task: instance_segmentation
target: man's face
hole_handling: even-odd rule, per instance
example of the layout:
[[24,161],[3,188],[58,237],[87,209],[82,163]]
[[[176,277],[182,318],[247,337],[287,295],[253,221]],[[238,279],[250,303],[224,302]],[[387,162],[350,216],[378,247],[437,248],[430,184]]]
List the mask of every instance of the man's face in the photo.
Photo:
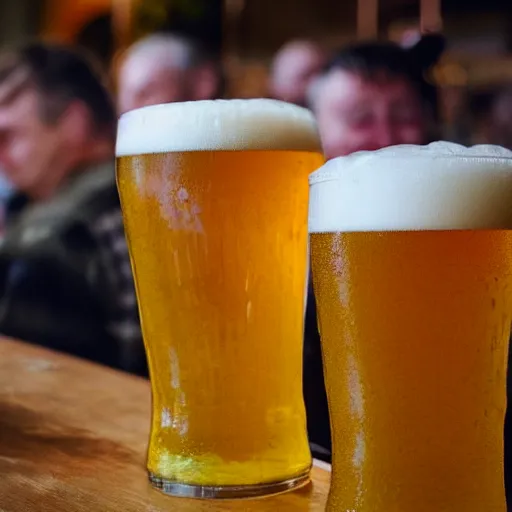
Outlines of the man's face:
[[65,144],[60,124],[51,125],[47,124],[41,119],[40,110],[40,99],[35,91],[27,90],[15,96],[13,100],[0,105],[0,167],[9,180],[16,188],[29,194],[40,187],[41,183],[48,180],[48,175],[59,171],[56,168],[59,156]]
[[148,67],[143,65],[137,66],[133,63],[128,63],[122,71],[120,75],[119,88],[119,110],[121,114],[134,109],[157,104],[184,101],[188,100],[190,92],[187,88],[186,70],[155,67]]
[[383,75],[375,80],[368,80],[356,74],[336,69],[327,76],[319,91],[315,111],[325,154],[328,159],[363,150],[374,150],[398,144],[422,144],[426,143],[428,122],[417,93],[406,80],[399,77],[387,77]]
[[324,56],[318,51],[312,48],[296,48],[288,54],[278,63],[274,73],[272,86],[274,95],[277,99],[301,105],[305,105],[308,86],[313,78],[320,72],[325,60]]

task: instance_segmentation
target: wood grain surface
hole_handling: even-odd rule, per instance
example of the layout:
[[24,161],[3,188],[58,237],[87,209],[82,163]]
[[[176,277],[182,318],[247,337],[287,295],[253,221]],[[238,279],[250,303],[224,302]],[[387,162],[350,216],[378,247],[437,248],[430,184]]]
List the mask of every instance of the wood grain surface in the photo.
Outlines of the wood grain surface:
[[208,501],[170,498],[151,488],[147,480],[145,468],[145,455],[150,415],[150,388],[145,380],[19,342],[0,338],[0,512],[106,512],[225,511],[324,511],[330,477],[329,466],[317,462],[312,472],[313,484],[297,491],[258,500],[226,501]]

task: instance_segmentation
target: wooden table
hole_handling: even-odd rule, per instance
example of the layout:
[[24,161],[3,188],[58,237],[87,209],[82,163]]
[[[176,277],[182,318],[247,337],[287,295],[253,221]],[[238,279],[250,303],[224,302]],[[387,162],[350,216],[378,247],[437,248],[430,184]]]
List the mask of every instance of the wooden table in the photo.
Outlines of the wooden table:
[[171,498],[151,488],[147,480],[145,469],[145,454],[150,418],[150,385],[144,380],[23,343],[0,339],[0,512],[129,512],[136,511],[153,512],[226,511],[324,511],[330,476],[328,465],[316,463],[312,472],[313,484],[297,491],[263,499],[237,501],[207,501]]

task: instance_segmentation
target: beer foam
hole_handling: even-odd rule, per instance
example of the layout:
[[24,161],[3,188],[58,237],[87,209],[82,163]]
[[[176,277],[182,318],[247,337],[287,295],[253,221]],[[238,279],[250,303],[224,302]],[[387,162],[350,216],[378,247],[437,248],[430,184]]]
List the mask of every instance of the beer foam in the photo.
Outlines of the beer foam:
[[219,100],[164,104],[146,107],[125,113],[119,119],[116,155],[122,156],[169,152],[213,150],[288,150],[321,151],[320,143],[314,118],[311,112],[304,108],[274,100],[262,99],[250,100]]
[[438,142],[425,146],[402,145],[371,152],[361,152],[331,160],[310,176],[310,203],[309,232],[430,230],[459,229],[512,229],[512,151],[497,146],[483,145],[468,147],[446,142]]

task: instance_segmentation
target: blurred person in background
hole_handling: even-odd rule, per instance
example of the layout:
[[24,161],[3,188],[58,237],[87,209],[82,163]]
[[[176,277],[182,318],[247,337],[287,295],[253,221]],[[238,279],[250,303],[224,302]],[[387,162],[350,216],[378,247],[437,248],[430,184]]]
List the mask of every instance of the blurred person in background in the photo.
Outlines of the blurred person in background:
[[[376,150],[387,146],[399,144],[425,144],[436,138],[437,94],[434,86],[425,81],[425,72],[439,59],[444,47],[444,40],[438,36],[429,36],[421,40],[413,47],[406,50],[392,43],[365,43],[348,47],[341,51],[308,90],[308,99],[317,118],[321,139],[327,159],[343,156],[361,150]],[[329,462],[331,446],[328,410],[323,375],[320,339],[317,326],[316,307],[311,278],[310,280],[305,325],[303,386],[308,422],[308,430],[313,455]]]
[[132,277],[114,175],[114,151],[116,128],[115,106],[100,76],[85,57],[65,47],[33,43],[0,55],[0,167],[18,192],[8,202],[5,236],[0,247],[0,333],[139,373],[146,371]]
[[492,112],[498,92],[495,87],[486,88],[470,89],[465,92],[465,96],[458,106],[453,124],[449,127],[448,134],[449,139],[464,145],[471,145],[491,143],[492,137]]
[[499,86],[494,85],[482,89],[470,90],[458,110],[453,129],[453,139],[457,142],[467,145],[486,144],[496,144],[512,150],[512,86],[508,85]]
[[12,196],[16,191],[11,183],[5,176],[5,175],[0,168],[0,241],[3,236],[5,227],[5,223],[6,211],[8,202]]
[[433,35],[423,38],[409,50],[392,43],[366,43],[353,45],[339,52],[313,85],[309,92],[310,105],[316,115],[325,154],[328,159],[362,150],[373,150],[397,144],[423,144],[436,138],[437,104],[437,92],[435,86],[425,80],[425,73],[439,58],[444,48],[444,38]]
[[133,109],[156,104],[197,100],[215,99],[222,96],[223,80],[220,64],[197,42],[177,35],[161,33],[150,36],[139,41],[128,49],[122,60],[118,74],[118,111],[123,113]]
[[277,99],[303,106],[306,106],[307,91],[312,81],[321,71],[327,62],[327,54],[319,45],[311,41],[296,40],[288,43],[281,48],[275,56],[272,66],[269,87],[272,96]]
[[512,86],[502,88],[498,91],[491,105],[490,114],[489,139],[489,143],[500,145],[512,150]]

